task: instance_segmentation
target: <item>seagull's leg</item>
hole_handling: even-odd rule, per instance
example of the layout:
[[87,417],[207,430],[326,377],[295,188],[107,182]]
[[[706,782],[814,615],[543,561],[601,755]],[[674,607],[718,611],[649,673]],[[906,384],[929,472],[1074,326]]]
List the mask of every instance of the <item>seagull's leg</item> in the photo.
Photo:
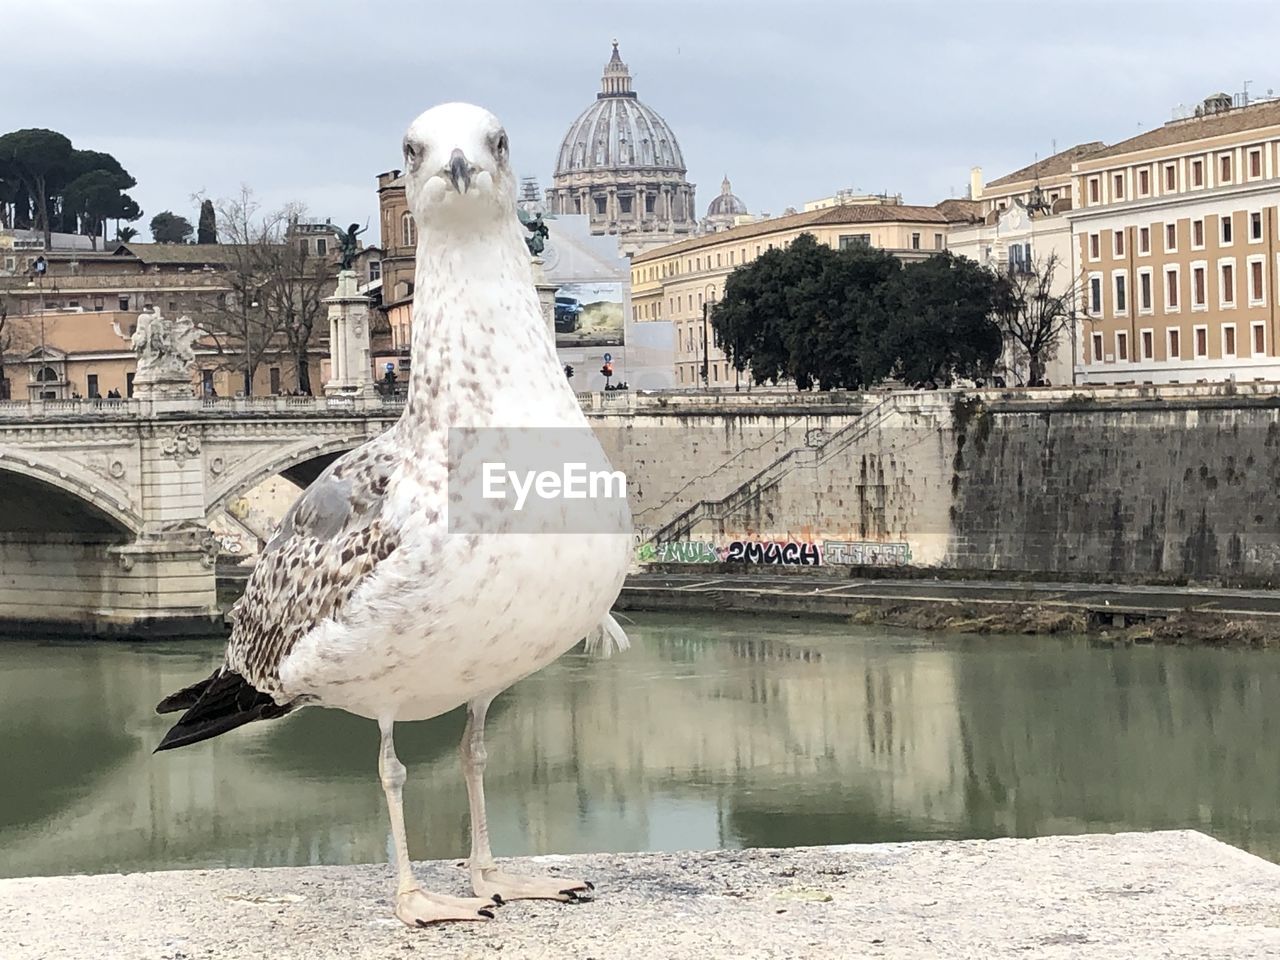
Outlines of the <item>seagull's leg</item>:
[[460,751],[470,807],[472,844],[469,867],[473,889],[477,896],[494,898],[502,901],[520,899],[554,899],[568,902],[581,899],[580,894],[593,890],[593,885],[586,881],[554,876],[532,877],[508,874],[498,869],[490,848],[484,792],[483,777],[487,756],[484,741],[484,724],[491,698],[472,700],[468,705],[468,719],[460,746]]
[[381,743],[379,758],[379,774],[386,795],[399,877],[395,905],[395,915],[409,926],[424,926],[430,923],[451,920],[479,920],[492,918],[493,899],[459,898],[426,893],[421,889],[413,872],[409,857],[403,813],[402,790],[407,771],[395,755],[392,735],[393,721],[380,721]]

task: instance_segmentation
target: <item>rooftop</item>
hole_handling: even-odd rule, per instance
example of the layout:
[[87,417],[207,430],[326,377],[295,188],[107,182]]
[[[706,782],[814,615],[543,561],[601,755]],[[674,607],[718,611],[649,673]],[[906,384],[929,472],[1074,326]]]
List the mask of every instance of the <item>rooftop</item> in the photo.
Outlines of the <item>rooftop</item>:
[[1073,165],[1081,160],[1097,154],[1107,149],[1107,145],[1100,140],[1075,145],[985,184],[986,190],[1020,183],[1036,179],[1050,179],[1070,174]]
[[953,221],[948,214],[952,207],[899,204],[846,204],[757,221],[718,232],[681,241],[644,252],[635,256],[633,262],[647,262],[707,246],[733,242],[809,226],[853,225],[875,223],[928,223],[945,224]]
[[1151,149],[1177,145],[1249,130],[1280,126],[1280,99],[1263,101],[1241,107],[1234,107],[1220,112],[1171,121],[1159,127],[1115,144],[1089,157],[1093,159],[1122,155]]

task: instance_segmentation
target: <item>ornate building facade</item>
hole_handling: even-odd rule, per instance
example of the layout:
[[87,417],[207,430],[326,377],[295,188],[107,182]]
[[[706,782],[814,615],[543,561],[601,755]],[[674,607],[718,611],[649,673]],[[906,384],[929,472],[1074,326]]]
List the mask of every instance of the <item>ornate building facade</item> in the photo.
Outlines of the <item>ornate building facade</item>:
[[709,205],[700,232],[707,233],[719,232],[750,221],[750,216],[744,202],[733,193],[730,181],[726,175],[722,182],[720,195],[713,199]]
[[546,196],[549,213],[558,215],[583,214],[589,216],[592,233],[617,235],[622,253],[631,254],[693,236],[698,230],[694,185],[687,182],[685,163],[675,135],[663,117],[636,97],[627,65],[621,60],[616,41],[596,99],[571,125],[560,146],[552,184]]

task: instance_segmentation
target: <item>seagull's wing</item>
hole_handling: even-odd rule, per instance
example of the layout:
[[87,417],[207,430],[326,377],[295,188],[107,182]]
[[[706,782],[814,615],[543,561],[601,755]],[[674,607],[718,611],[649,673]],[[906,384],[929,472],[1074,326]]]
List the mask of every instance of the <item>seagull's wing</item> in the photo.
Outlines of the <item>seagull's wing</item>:
[[355,590],[398,545],[398,532],[383,523],[383,507],[395,456],[389,442],[379,438],[338,458],[311,484],[286,515],[259,558],[242,597],[232,611],[233,627],[227,650],[227,664],[261,692],[280,696],[279,666],[298,641],[322,621],[337,617]]

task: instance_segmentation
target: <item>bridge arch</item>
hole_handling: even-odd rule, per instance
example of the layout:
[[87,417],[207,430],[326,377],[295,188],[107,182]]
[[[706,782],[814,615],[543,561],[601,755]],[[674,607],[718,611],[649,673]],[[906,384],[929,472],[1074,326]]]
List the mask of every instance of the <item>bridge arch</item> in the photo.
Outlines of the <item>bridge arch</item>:
[[309,470],[304,468],[316,463],[321,469],[338,456],[367,442],[371,437],[368,433],[361,432],[319,439],[309,439],[282,447],[276,447],[249,458],[232,471],[228,471],[209,487],[205,515],[211,515],[226,507],[236,497],[246,493],[261,483],[275,476],[296,474],[291,478],[304,487],[319,474],[319,469]]
[[0,451],[0,473],[5,475],[0,485],[0,533],[58,531],[99,535],[108,540],[131,540],[139,535],[143,526],[141,517],[123,495],[113,494],[105,483],[83,467],[55,454],[23,450],[19,451]]

